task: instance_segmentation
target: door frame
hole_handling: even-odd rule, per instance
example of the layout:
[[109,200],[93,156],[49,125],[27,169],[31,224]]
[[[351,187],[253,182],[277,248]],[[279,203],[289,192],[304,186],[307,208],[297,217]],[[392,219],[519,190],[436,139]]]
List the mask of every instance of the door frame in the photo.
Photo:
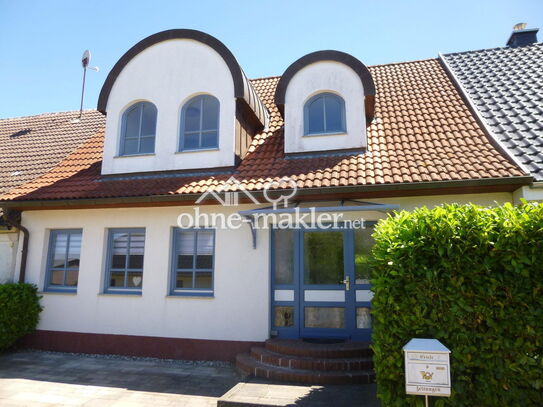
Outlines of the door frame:
[[[293,280],[291,284],[276,284],[274,277],[275,240],[274,235],[277,229],[271,227],[269,244],[270,254],[270,302],[269,315],[270,335],[282,338],[338,338],[362,341],[371,341],[371,328],[357,328],[357,308],[366,308],[371,310],[371,294],[369,300],[367,296],[372,285],[356,283],[355,258],[355,248],[354,229],[348,228],[331,228],[321,229],[314,227],[307,228],[292,229],[294,234],[293,245]],[[344,335],[338,335],[338,330],[331,328],[303,328],[303,317],[302,313],[304,304],[303,291],[303,234],[307,231],[317,231],[321,232],[334,231],[340,231],[344,233],[344,266],[351,279],[351,287],[348,291],[344,289],[344,285],[334,285],[333,289],[340,288],[345,291],[345,303],[331,302],[311,302],[311,305],[320,306],[336,306],[340,304],[346,308],[346,326]],[[293,325],[288,327],[274,325],[275,315],[275,307],[289,307],[294,311]],[[293,292],[292,298],[276,300],[276,291]],[[372,227],[377,221],[366,221],[364,225]],[[357,291],[366,293],[366,297],[360,296],[360,300],[357,300]]]

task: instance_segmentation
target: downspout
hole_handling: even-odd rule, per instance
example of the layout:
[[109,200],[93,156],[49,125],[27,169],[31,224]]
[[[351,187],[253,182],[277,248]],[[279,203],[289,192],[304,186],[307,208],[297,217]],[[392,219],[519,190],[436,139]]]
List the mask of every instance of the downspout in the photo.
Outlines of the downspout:
[[29,233],[28,229],[21,225],[21,211],[11,210],[7,208],[3,208],[3,215],[5,220],[7,224],[19,230],[23,233],[23,244],[21,252],[21,261],[19,273],[19,283],[24,283],[25,279],[28,247],[29,237]]

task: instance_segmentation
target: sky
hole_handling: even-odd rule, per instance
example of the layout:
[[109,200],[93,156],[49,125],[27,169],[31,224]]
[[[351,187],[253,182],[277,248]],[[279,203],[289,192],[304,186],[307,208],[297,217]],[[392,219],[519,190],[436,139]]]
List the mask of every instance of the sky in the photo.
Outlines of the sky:
[[12,117],[79,109],[82,79],[81,55],[86,48],[92,52],[91,66],[99,66],[100,72],[88,71],[84,108],[95,108],[101,87],[114,64],[133,44],[154,33],[173,28],[189,28],[204,31],[216,37],[230,49],[249,78],[281,75],[290,64],[305,54],[321,49],[334,49],[350,53],[367,65],[381,64],[437,57],[439,52],[444,53],[504,46],[515,23],[526,22],[529,28],[540,27],[539,41],[543,41],[543,0],[336,0],[332,1],[310,0],[269,1],[259,0],[199,0],[195,1],[179,0],[107,0],[46,0],[0,0],[0,118]]

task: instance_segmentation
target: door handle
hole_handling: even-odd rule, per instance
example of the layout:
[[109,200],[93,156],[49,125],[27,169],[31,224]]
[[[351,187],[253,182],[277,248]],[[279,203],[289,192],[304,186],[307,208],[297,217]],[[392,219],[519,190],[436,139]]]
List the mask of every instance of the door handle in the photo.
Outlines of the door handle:
[[345,290],[348,291],[350,290],[350,276],[346,276],[346,278],[340,282],[343,284],[345,284]]

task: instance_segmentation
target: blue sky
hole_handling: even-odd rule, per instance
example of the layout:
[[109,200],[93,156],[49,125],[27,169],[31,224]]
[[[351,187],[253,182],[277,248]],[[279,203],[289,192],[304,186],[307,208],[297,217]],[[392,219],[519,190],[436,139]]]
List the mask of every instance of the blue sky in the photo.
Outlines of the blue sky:
[[81,53],[89,48],[94,56],[91,64],[100,66],[100,73],[88,72],[85,108],[95,108],[100,89],[110,69],[126,50],[148,35],[170,28],[190,28],[205,31],[221,40],[233,53],[250,78],[279,75],[296,59],[310,52],[321,49],[335,49],[351,53],[367,65],[437,57],[439,53],[504,46],[515,22],[527,22],[529,27],[542,27],[539,40],[543,40],[543,0],[437,0],[305,1],[297,0],[283,1],[245,0],[211,1],[207,0],[191,1],[86,0],[56,1],[0,0],[0,118],[79,109],[82,69],[80,65]]

